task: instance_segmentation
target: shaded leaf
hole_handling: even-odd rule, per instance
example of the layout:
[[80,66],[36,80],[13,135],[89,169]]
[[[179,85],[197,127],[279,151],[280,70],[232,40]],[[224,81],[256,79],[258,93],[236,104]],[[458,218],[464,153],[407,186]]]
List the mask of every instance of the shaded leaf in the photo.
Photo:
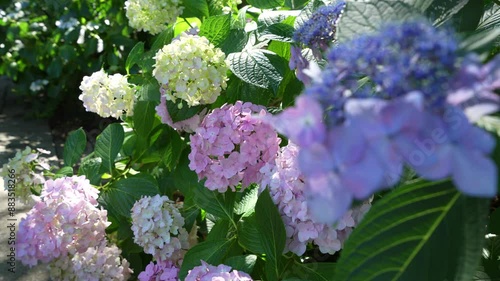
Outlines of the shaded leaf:
[[87,142],[86,137],[85,131],[81,128],[73,131],[69,133],[64,145],[64,149],[63,153],[64,163],[67,166],[72,166],[78,162],[82,155],[86,147]]

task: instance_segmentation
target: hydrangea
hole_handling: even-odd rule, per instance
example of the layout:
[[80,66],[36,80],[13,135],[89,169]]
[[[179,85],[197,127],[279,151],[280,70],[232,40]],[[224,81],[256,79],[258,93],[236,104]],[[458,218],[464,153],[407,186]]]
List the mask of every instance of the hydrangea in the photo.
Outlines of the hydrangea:
[[152,197],[148,196],[142,198],[135,203],[132,208],[132,230],[134,234],[134,242],[144,248],[144,252],[153,255],[156,260],[176,260],[182,257],[182,249],[187,249],[189,246],[188,239],[189,233],[183,228],[184,220],[175,204],[166,196],[156,195]]
[[345,5],[345,1],[340,1],[333,5],[322,6],[315,10],[308,20],[295,30],[293,37],[294,42],[305,45],[310,48],[315,52],[326,51],[331,43],[334,41],[336,32],[336,24]]
[[451,177],[458,189],[469,195],[485,197],[494,196],[498,177],[495,164],[488,156],[494,149],[494,141],[490,135],[472,125],[464,113],[475,118],[498,109],[500,99],[492,92],[500,86],[500,59],[495,59],[483,67],[473,56],[462,59],[458,56],[458,43],[448,30],[438,30],[426,21],[412,21],[387,26],[378,33],[361,36],[333,47],[328,54],[328,63],[305,91],[305,95],[297,99],[296,106],[287,109],[277,116],[267,120],[301,147],[298,156],[299,168],[305,178],[305,193],[311,214],[317,222],[332,223],[342,218],[354,199],[364,200],[381,189],[390,187],[399,181],[405,164],[414,169],[420,177],[430,180],[437,180]]
[[300,256],[304,254],[307,246],[311,242],[318,245],[321,252],[332,254],[340,250],[349,233],[371,206],[370,201],[366,201],[360,206],[345,213],[335,225],[316,222],[310,213],[305,193],[305,178],[300,171],[297,159],[298,159],[299,150],[298,146],[289,141],[288,145],[282,148],[276,160],[276,165],[266,165],[260,170],[265,173],[264,180],[260,183],[261,189],[266,187],[269,189],[272,199],[277,206],[285,225],[287,239],[285,251],[290,251]]
[[193,116],[185,120],[182,120],[174,123],[170,116],[167,108],[166,97],[164,96],[165,92],[165,87],[161,87],[160,91],[162,94],[160,98],[160,104],[155,108],[157,113],[161,118],[161,122],[168,125],[177,130],[192,133],[198,128],[201,122],[207,111],[208,110],[204,109],[200,113]]
[[68,281],[79,280],[104,280],[115,281],[128,280],[132,271],[127,260],[120,258],[121,250],[114,245],[108,247],[104,239],[99,246],[88,248],[85,252],[79,253],[78,252],[73,255],[67,255],[54,260],[48,265],[49,273],[52,280]]
[[169,0],[165,1],[159,0],[126,0],[125,5],[126,15],[129,20],[129,25],[136,29],[145,31],[155,35],[165,30],[167,24],[176,22],[177,17],[181,15],[184,8],[181,4],[183,0]]
[[108,247],[105,242],[100,245],[101,246],[88,248],[87,251],[80,253],[76,253],[72,258],[72,267],[76,277],[76,280],[81,280],[98,281],[102,280],[111,281],[121,281],[128,280],[133,271],[130,269],[128,261],[120,257],[121,253],[121,249],[114,245]]
[[[263,123],[261,119],[266,117],[267,113],[264,107],[252,104],[248,102],[244,103],[239,101],[233,105],[227,104],[205,116],[200,126],[190,138],[191,151],[188,157],[190,161],[189,168],[197,173],[200,180],[206,178],[205,186],[211,190],[217,190],[224,193],[230,186],[233,190],[241,181],[243,189],[253,183],[261,182],[262,176],[259,170],[267,163],[274,163],[279,147],[280,140],[272,127],[267,124]],[[261,118],[256,118],[251,115],[257,115]]]
[[174,265],[172,261],[159,261],[155,263],[151,261],[147,266],[144,271],[139,274],[138,279],[141,281],[155,281],[159,280],[164,281],[178,281],[178,274],[180,269]]
[[72,176],[46,181],[40,198],[36,198],[36,204],[21,221],[19,225],[17,244],[17,256],[24,264],[34,266],[39,261],[46,263],[69,254],[81,253],[92,247],[99,245],[105,237],[105,229],[110,224],[107,220],[107,211],[97,208],[97,202],[98,190],[91,186],[89,181],[82,176]]
[[222,264],[217,266],[213,266],[209,264],[202,260],[202,265],[195,267],[191,270],[189,270],[188,274],[185,279],[185,281],[210,281],[214,280],[227,281],[249,281],[254,280],[246,273],[235,270],[231,271],[232,267]]
[[[40,190],[45,180],[43,173],[35,170],[49,170],[50,168],[46,160],[40,157],[40,154],[50,154],[50,152],[42,149],[37,149],[37,151],[32,150],[30,147],[26,147],[23,151],[17,151],[15,157],[10,159],[8,163],[4,164],[0,172],[0,176],[2,176],[4,181],[4,188],[10,192],[14,192],[16,199],[25,204],[29,204],[33,203],[32,194],[32,190]],[[11,178],[10,175],[14,175],[14,178]],[[9,172],[14,169],[13,173]],[[14,184],[10,184],[14,181]]]
[[99,71],[94,73],[90,76],[86,76],[84,77],[80,86],[82,93],[79,97],[87,111],[94,112],[103,117],[107,117],[122,118],[123,113],[129,116],[133,116],[133,110],[136,99],[134,87],[127,82],[127,77],[120,74],[108,75],[102,69]]
[[153,75],[166,89],[165,98],[175,103],[180,99],[186,102],[188,106],[194,106],[202,104],[210,104],[214,102],[220,94],[222,90],[226,88],[227,72],[228,68],[224,53],[209,42],[207,38],[183,33],[178,39],[173,40],[171,44],[165,46],[156,53]]

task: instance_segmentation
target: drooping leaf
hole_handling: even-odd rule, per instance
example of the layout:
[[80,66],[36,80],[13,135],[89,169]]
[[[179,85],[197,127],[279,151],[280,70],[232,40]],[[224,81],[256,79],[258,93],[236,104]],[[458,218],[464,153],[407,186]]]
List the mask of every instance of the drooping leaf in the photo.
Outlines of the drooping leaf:
[[377,201],[346,242],[337,266],[335,280],[437,280],[470,280],[477,268],[483,242],[488,204],[488,200],[484,199],[467,197],[458,192],[449,181],[433,183],[419,181],[399,188]]
[[112,174],[114,166],[114,161],[120,150],[122,146],[124,139],[124,131],[122,126],[117,123],[110,124],[97,138],[95,145],[95,156],[102,158],[102,168],[108,173]]
[[63,153],[64,163],[67,166],[72,166],[78,162],[82,155],[86,147],[87,142],[86,137],[85,131],[81,128],[73,131],[69,133],[64,145],[64,149]]

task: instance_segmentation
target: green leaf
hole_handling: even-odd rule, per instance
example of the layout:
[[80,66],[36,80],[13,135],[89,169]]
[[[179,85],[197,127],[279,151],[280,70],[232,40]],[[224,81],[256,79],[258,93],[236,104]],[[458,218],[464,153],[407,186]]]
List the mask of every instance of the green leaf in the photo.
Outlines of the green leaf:
[[291,43],[293,41],[292,37],[295,30],[293,26],[283,23],[277,23],[269,26],[261,32],[261,39],[265,39]]
[[245,82],[262,88],[271,89],[276,92],[282,79],[285,68],[282,66],[287,64],[282,62],[281,63],[282,58],[273,53],[271,54],[265,54],[262,50],[254,49],[241,52],[229,54],[228,58],[231,71],[239,78]]
[[186,146],[186,142],[180,137],[179,133],[167,125],[162,124],[162,130],[160,135],[154,143],[153,147],[160,155],[162,161],[169,170],[175,169],[183,151]]
[[251,274],[255,265],[257,261],[257,256],[255,255],[243,255],[241,256],[234,256],[229,258],[224,261],[224,264],[232,267],[233,270],[236,270]]
[[[202,107],[203,106],[188,106],[186,102],[182,100],[179,99],[179,103],[173,103],[172,101],[168,100],[166,101],[167,107],[168,112],[171,118],[174,123],[180,121],[188,119],[192,117],[201,111]],[[179,104],[182,104],[181,108],[179,108]]]
[[456,32],[472,32],[477,29],[480,20],[483,15],[484,9],[484,5],[483,0],[474,0],[472,1],[468,0],[468,3],[456,14],[451,19],[455,28]]
[[243,215],[243,214],[252,212],[258,199],[258,192],[259,188],[255,187],[251,187],[244,190],[244,191],[245,192],[237,194],[239,195],[237,196],[242,198],[238,198],[234,206],[234,213],[238,215]]
[[234,241],[225,239],[223,240],[216,240],[206,241],[198,244],[193,247],[188,251],[184,257],[182,265],[179,274],[179,279],[184,280],[189,270],[190,270],[197,266],[201,265],[201,260],[202,260],[212,265],[217,265],[221,264]]
[[381,25],[391,21],[406,20],[418,16],[417,10],[412,6],[403,1],[391,0],[377,0],[379,1],[361,2],[347,1],[344,13],[338,24],[337,36],[339,41],[346,41],[362,34],[370,33],[378,30]]
[[269,280],[276,280],[280,275],[282,269],[282,265],[280,262],[285,246],[286,240],[286,233],[284,224],[276,206],[272,200],[268,190],[266,188],[260,196],[256,204],[255,211],[257,224],[257,228],[260,234],[261,241],[267,259],[266,264],[266,268],[268,264],[272,271],[266,271],[266,274]]
[[64,166],[66,167],[62,167],[62,168],[55,172],[56,176],[61,177],[68,176],[72,176],[73,174],[73,169],[72,167]]
[[154,103],[160,103],[160,89],[159,82],[152,78],[144,81],[141,81],[141,86],[139,86],[138,91],[138,95],[140,100],[156,102]]
[[63,154],[64,164],[67,166],[72,166],[76,164],[81,157],[86,147],[87,142],[86,137],[85,131],[81,128],[73,131],[69,133],[64,145],[64,149]]
[[214,16],[210,17],[205,20],[200,27],[200,31],[199,35],[206,37],[215,47],[219,47],[225,39],[226,40],[230,33],[231,23],[231,14],[226,14],[228,15]]
[[284,279],[289,280],[289,276],[292,277],[292,276],[300,280],[317,281],[333,281],[334,279],[333,277],[336,265],[335,263],[323,262],[317,263],[319,262],[307,263],[304,264],[299,262],[295,262],[284,274]]
[[159,34],[157,36],[151,47],[151,52],[153,53],[153,57],[156,53],[156,52],[164,46],[170,44],[173,38],[173,29],[171,25],[169,25],[168,28],[163,31]]
[[97,138],[95,145],[95,156],[102,158],[102,168],[108,173],[112,174],[114,166],[114,161],[120,150],[122,146],[124,139],[124,131],[122,126],[117,123],[110,124]]
[[486,239],[486,243],[483,251],[482,264],[484,268],[484,272],[490,279],[477,279],[482,281],[487,280],[500,280],[500,236],[488,235]]
[[241,52],[247,43],[248,39],[247,33],[242,29],[231,29],[227,37],[226,38],[219,46],[223,52],[227,55],[231,54],[229,53]]
[[297,29],[301,27],[304,23],[308,21],[314,11],[319,7],[325,5],[324,1],[320,0],[310,0],[308,4],[303,8],[295,20],[294,24],[294,28]]
[[274,8],[283,6],[285,2],[284,0],[247,0],[248,4],[249,4],[257,8],[264,9]]
[[155,109],[156,103],[149,101],[137,101],[133,112],[137,113],[133,115],[134,129],[137,134],[139,139],[147,139],[148,136],[152,129],[155,117],[156,111]]
[[337,266],[335,280],[430,280],[471,280],[477,268],[483,242],[489,200],[467,197],[458,192],[449,181],[433,183],[418,181],[395,190],[376,202],[361,222],[354,230],[345,244]]
[[273,52],[275,53],[286,60],[289,60],[291,56],[291,44],[277,41],[272,41],[268,46],[268,50]]
[[90,159],[85,159],[81,164],[79,168],[78,175],[83,175],[89,180],[92,185],[99,185],[102,173],[100,172],[100,168],[102,164],[102,159],[100,158],[88,158]]
[[184,9],[182,14],[181,17],[185,18],[196,17],[200,19],[201,21],[204,18],[209,16],[209,6],[206,0],[191,0],[187,1],[183,1],[183,3]]
[[[457,13],[466,5],[469,0],[440,0],[438,1],[433,1],[431,5],[426,9],[425,13],[428,18],[433,21],[435,26],[438,26],[442,24],[451,19],[453,15]],[[477,2],[480,0],[471,0]]]
[[488,54],[492,46],[493,46],[497,43],[500,36],[500,28],[491,28],[487,29],[479,29],[466,37],[465,39],[460,42],[460,48],[462,52],[467,53],[472,52],[479,53]]
[[491,233],[495,234],[499,236],[500,236],[500,208],[496,208],[490,215],[490,217],[488,225],[488,232]]
[[224,193],[220,193],[217,191],[212,191],[207,188],[203,186],[198,186],[194,199],[196,204],[207,212],[220,218],[228,219],[229,221],[233,221],[233,212],[236,194],[235,192],[227,191]]
[[129,54],[126,61],[125,68],[127,73],[129,73],[130,69],[137,63],[142,59],[144,52],[144,42],[138,42],[132,49]]
[[228,235],[231,223],[231,221],[226,219],[218,219],[209,231],[206,241],[215,240],[219,240],[222,238],[229,238]]
[[486,10],[483,15],[478,26],[479,29],[484,29],[493,28],[500,25],[500,5],[498,4],[494,4],[492,3]]
[[141,198],[141,196],[153,196],[159,194],[159,189],[155,179],[150,176],[135,176],[127,178],[119,180],[112,184],[109,188],[104,190],[101,194],[101,200],[105,202],[107,208],[109,207],[115,210],[119,214],[127,218],[130,218],[131,210],[135,202]]
[[245,82],[238,78],[233,75],[230,75],[226,91],[227,101],[229,103],[234,103],[237,101],[250,102],[254,104],[257,104],[266,106],[273,95],[274,95],[272,91],[268,89],[258,87],[251,84]]
[[254,212],[253,214],[243,218],[239,221],[238,226],[238,241],[241,246],[251,252],[257,254],[261,254],[265,253],[261,240],[266,238],[261,238],[261,235],[258,230],[257,225],[256,216]]

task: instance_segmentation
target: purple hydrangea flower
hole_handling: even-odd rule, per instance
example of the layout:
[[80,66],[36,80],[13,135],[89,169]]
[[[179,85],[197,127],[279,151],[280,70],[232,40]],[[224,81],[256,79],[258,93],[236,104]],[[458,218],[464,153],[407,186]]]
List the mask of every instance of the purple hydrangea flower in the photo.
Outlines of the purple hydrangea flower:
[[144,271],[139,274],[138,279],[141,281],[155,281],[159,280],[164,281],[178,281],[178,274],[180,269],[174,265],[172,261],[158,261],[155,263],[151,262],[147,266]]
[[213,266],[209,264],[204,261],[201,261],[202,265],[196,267],[189,271],[187,277],[186,275],[185,281],[211,281],[215,280],[220,281],[251,281],[253,280],[247,273],[235,270],[231,271],[231,267],[223,264],[217,266]]

